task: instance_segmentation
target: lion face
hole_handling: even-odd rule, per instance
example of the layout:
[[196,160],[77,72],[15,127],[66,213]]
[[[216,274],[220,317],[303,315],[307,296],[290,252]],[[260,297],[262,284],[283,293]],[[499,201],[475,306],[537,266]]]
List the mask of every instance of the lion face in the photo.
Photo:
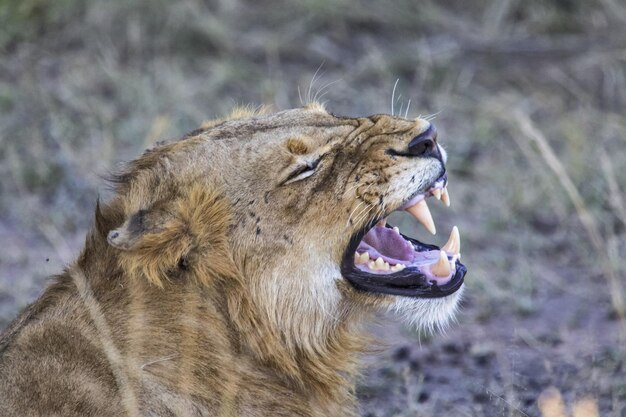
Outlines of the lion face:
[[193,169],[196,178],[212,178],[232,206],[232,223],[227,234],[233,259],[244,278],[252,299],[262,313],[282,331],[294,333],[330,326],[335,319],[374,308],[393,310],[419,326],[441,325],[451,316],[459,299],[466,270],[460,262],[458,230],[454,229],[449,242],[441,249],[405,236],[398,229],[386,224],[385,218],[394,211],[406,210],[434,234],[434,224],[424,200],[432,196],[448,203],[445,152],[437,143],[435,127],[423,119],[409,120],[383,115],[360,118],[335,117],[317,105],[264,116],[242,118],[213,125],[192,138],[193,145],[178,159],[182,171]]

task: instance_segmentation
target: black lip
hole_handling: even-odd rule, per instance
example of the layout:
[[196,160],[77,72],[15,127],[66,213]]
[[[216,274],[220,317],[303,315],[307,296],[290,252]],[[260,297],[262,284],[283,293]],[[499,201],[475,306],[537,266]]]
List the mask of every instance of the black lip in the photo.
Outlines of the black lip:
[[[427,277],[416,268],[407,268],[401,271],[387,275],[369,274],[358,269],[354,264],[354,253],[364,235],[376,224],[379,219],[375,219],[353,236],[344,254],[341,266],[342,276],[357,289],[366,292],[387,294],[418,298],[439,298],[454,294],[462,285],[468,269],[457,260],[455,274],[448,283],[440,287],[434,282],[428,282]],[[422,243],[415,239],[402,235],[407,240],[413,244],[416,250],[439,250],[437,246]]]

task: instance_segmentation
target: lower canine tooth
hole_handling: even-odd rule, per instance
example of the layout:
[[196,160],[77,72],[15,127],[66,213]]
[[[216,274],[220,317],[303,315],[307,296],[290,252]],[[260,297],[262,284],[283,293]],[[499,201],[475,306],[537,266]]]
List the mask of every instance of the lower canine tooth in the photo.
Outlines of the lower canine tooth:
[[459,231],[457,226],[454,226],[451,232],[449,239],[445,245],[440,249],[446,252],[457,256],[460,252],[460,236]]
[[436,230],[434,222],[432,216],[425,200],[423,200],[405,210],[411,213],[432,235],[436,234]]
[[451,272],[451,268],[450,263],[446,254],[444,251],[440,251],[439,259],[436,263],[431,266],[431,271],[435,276],[440,277],[445,277],[449,276]]

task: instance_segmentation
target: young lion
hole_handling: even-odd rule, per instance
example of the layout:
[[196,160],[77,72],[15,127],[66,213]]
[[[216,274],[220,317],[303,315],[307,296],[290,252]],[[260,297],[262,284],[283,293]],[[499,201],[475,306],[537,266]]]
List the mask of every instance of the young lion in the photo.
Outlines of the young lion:
[[315,104],[269,115],[241,113],[228,120],[209,123],[180,140],[151,149],[114,178],[116,192],[110,203],[96,205],[95,222],[80,256],[0,337],[0,415],[14,416],[355,416],[354,381],[357,354],[366,348],[360,324],[369,313],[383,309],[396,311],[417,326],[433,327],[445,323],[456,309],[466,269],[460,262],[459,232],[455,227],[447,244],[441,249],[402,235],[397,228],[385,225],[388,214],[405,209],[434,234],[435,227],[424,199],[432,196],[449,205],[445,167],[446,154],[437,143],[435,128],[423,119],[410,120],[384,115],[359,118],[336,117]]

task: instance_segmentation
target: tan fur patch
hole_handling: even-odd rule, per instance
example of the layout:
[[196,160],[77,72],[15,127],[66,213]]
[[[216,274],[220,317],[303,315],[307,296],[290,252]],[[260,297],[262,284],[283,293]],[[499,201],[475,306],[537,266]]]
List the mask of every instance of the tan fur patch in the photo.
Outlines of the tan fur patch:
[[287,142],[287,147],[289,151],[295,155],[304,155],[310,151],[310,147],[307,143],[306,138],[290,138]]
[[436,301],[367,293],[356,290],[342,277],[341,262],[353,236],[388,207],[398,207],[412,188],[425,186],[439,175],[442,163],[424,158],[390,158],[387,149],[403,147],[429,124],[382,115],[359,118],[338,118],[326,112],[321,104],[313,103],[305,107],[267,115],[268,108],[236,109],[229,117],[207,123],[181,140],[151,148],[113,179],[116,194],[108,203],[96,205],[95,224],[78,259],[0,338],[0,415],[12,417],[28,415],[133,415],[304,416],[355,416],[354,383],[359,355],[370,345],[362,329],[364,318],[381,309],[393,310],[429,327],[446,321],[457,302],[456,296]]

